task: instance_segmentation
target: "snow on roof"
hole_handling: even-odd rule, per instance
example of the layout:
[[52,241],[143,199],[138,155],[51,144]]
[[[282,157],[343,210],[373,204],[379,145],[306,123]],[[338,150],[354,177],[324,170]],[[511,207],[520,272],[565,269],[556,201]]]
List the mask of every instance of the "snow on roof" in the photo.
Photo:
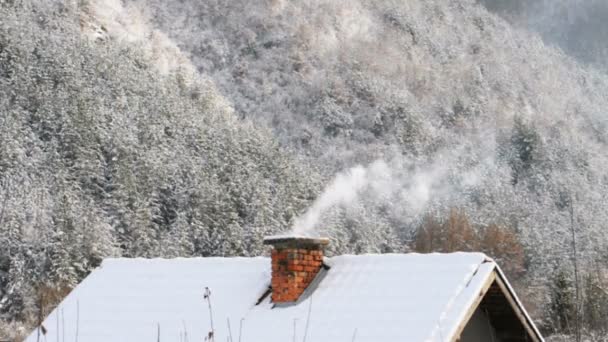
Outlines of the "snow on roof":
[[[482,253],[454,253],[450,254],[416,254],[348,255],[326,258],[326,263],[331,266],[309,296],[292,305],[273,305],[268,295],[259,305],[255,305],[268,288],[271,277],[269,258],[109,259],[87,277],[42,323],[48,332],[39,341],[65,341],[100,342],[203,341],[210,330],[210,315],[208,305],[203,296],[205,287],[210,288],[215,341],[227,341],[232,334],[232,341],[255,342],[304,341],[322,342],[327,341],[448,341],[496,266]],[[37,329],[25,341],[38,342]]]
[[277,235],[273,236],[268,236],[264,238],[263,243],[269,245],[280,245],[293,246],[297,248],[300,246],[323,246],[329,244],[330,241],[329,238],[317,237],[310,237],[295,235]]

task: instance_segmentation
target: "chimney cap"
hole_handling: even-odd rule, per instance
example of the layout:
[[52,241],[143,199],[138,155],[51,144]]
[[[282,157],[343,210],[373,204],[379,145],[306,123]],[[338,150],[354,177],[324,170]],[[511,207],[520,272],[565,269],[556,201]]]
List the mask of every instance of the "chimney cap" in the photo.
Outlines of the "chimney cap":
[[317,238],[303,236],[285,235],[277,235],[275,236],[268,236],[264,238],[263,243],[266,245],[272,245],[276,248],[320,248],[329,244],[329,238],[319,237],[315,237]]

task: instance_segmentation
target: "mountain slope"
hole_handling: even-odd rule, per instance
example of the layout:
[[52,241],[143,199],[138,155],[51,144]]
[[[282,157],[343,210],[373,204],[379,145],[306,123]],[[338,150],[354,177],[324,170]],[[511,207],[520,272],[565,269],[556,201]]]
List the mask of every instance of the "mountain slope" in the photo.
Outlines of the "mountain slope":
[[462,207],[478,222],[501,222],[514,228],[528,245],[532,268],[551,265],[569,251],[569,201],[573,200],[585,255],[596,258],[608,242],[604,227],[608,182],[603,171],[608,161],[605,151],[608,134],[605,117],[607,76],[583,67],[557,50],[545,46],[539,37],[514,28],[473,1],[337,1],[321,0],[299,1],[184,1],[169,5],[161,0],[144,1],[156,24],[185,51],[189,51],[194,65],[214,80],[221,92],[233,101],[237,114],[270,126],[283,144],[294,148],[329,174],[354,164],[381,158],[392,160],[396,170],[403,171],[401,178],[430,177],[427,197],[417,210],[409,210],[406,198],[414,196],[411,187],[397,193],[389,221],[399,231],[410,231],[425,213],[445,212],[450,207]]
[[[318,183],[315,171],[299,163],[278,146],[268,131],[236,119],[232,110],[208,81],[181,69],[162,74],[149,47],[123,43],[112,36],[112,30],[93,20],[95,13],[67,2],[47,1],[0,2],[0,206],[0,307],[0,317],[9,321],[33,319],[41,302],[51,304],[73,286],[105,257],[119,255],[134,257],[167,257],[197,255],[256,255],[262,252],[261,237],[284,229],[314,196]],[[90,39],[86,30],[95,25],[107,36]]]
[[[342,202],[320,206],[318,232],[333,237],[330,253],[405,251],[425,224],[461,208],[476,229],[498,225],[513,234],[525,247],[525,280],[516,279],[534,291],[537,309],[544,316],[550,291],[536,290],[550,283],[557,267],[571,273],[572,228],[577,239],[580,264],[589,272],[606,267],[608,238],[605,228],[608,184],[606,175],[608,132],[604,113],[608,103],[608,77],[543,44],[539,37],[510,25],[472,0],[453,1],[344,0],[74,1],[0,1],[0,244],[8,247],[0,251],[0,314],[9,321],[35,318],[39,299],[52,304],[104,257],[118,254],[128,256],[253,255],[261,253],[260,236],[286,230],[320,193],[320,186],[337,172],[360,163],[370,165],[339,176],[329,187]],[[359,174],[380,180],[355,184],[338,182]],[[452,217],[441,224],[452,226]]]

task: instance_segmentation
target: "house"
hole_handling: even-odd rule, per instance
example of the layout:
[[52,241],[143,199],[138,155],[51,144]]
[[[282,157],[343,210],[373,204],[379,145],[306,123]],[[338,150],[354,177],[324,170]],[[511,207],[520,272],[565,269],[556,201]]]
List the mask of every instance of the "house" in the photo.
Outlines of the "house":
[[271,257],[237,258],[115,259],[107,259],[79,285],[68,296],[43,322],[44,328],[34,330],[25,341],[136,342],[173,341],[287,342],[291,341],[332,342],[341,341],[376,342],[459,341],[500,342],[543,341],[542,337],[495,262],[482,253],[345,255],[328,258],[323,256],[323,248],[329,241],[323,238],[269,237],[264,242],[273,246]]

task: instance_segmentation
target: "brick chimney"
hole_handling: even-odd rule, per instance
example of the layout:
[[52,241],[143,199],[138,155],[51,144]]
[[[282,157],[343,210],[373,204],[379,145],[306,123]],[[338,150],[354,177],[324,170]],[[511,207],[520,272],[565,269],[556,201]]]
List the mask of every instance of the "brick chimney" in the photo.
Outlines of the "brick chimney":
[[315,278],[323,265],[323,248],[329,243],[329,239],[324,238],[291,237],[289,236],[279,236],[275,237],[265,237],[264,244],[274,246],[271,256],[272,262],[272,278],[271,282],[272,292],[271,300],[275,303],[285,303],[298,301],[298,299]]

